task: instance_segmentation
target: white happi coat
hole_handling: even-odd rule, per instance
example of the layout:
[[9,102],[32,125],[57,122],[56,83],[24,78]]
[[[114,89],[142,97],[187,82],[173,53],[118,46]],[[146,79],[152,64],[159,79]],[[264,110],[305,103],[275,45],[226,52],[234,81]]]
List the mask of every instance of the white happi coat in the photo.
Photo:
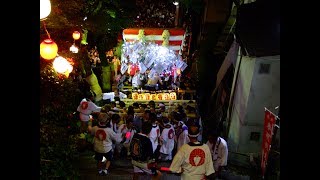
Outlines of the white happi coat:
[[160,129],[158,125],[157,124],[153,124],[152,127],[152,128],[148,136],[151,141],[153,147],[153,151],[154,153],[159,143],[158,141],[160,136]]
[[226,166],[227,164],[228,154],[228,150],[227,143],[223,138],[219,137],[218,137],[214,148],[212,148],[213,144],[211,144],[208,140],[206,144],[209,146],[211,153],[213,161],[214,167],[215,170],[217,171],[220,166]]
[[99,112],[101,111],[101,107],[98,106],[91,101],[86,99],[85,97],[83,100],[82,98],[82,100],[77,108],[77,111],[81,113],[80,114],[79,116],[81,121],[90,121],[88,120],[92,117],[91,116],[90,114],[93,112]]
[[92,129],[91,134],[94,135],[94,150],[97,152],[102,153],[106,153],[112,150],[112,144],[113,146],[112,140],[113,140],[118,143],[120,143],[122,140],[122,136],[120,133],[116,133],[110,128],[102,128],[98,126],[94,126]]
[[161,137],[163,143],[162,144],[160,150],[161,153],[171,155],[171,153],[174,147],[174,143],[175,133],[173,125],[169,124],[165,124],[165,128],[162,130]]
[[184,123],[182,126],[182,131],[178,134],[177,135],[177,150],[179,150],[181,146],[188,143],[189,142],[190,142],[188,135],[188,129],[186,125]]
[[200,180],[205,179],[205,176],[209,176],[211,174],[215,172],[212,161],[211,153],[209,148],[208,145],[204,144],[200,144],[200,142],[198,142],[193,145],[185,144],[179,149],[172,162],[170,166],[170,171],[178,173],[182,172],[181,177],[182,180]]

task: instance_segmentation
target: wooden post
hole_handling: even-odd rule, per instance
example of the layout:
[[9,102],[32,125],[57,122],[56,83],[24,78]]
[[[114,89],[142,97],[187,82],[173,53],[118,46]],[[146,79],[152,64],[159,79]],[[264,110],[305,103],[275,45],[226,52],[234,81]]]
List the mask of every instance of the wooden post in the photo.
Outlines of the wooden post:
[[178,27],[179,21],[179,3],[178,5],[174,5],[176,6],[175,19],[175,27]]

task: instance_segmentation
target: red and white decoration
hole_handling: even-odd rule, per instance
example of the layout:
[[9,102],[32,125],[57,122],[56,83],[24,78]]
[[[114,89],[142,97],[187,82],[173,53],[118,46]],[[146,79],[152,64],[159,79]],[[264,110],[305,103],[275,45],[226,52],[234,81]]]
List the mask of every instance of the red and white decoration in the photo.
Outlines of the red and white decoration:
[[[185,30],[183,29],[167,29],[168,30],[170,34],[169,41],[169,49],[176,51],[178,53],[182,50],[185,37]],[[157,45],[162,45],[163,41],[163,35],[162,37],[163,31],[166,29],[161,29],[157,28],[156,29],[152,28],[146,28],[142,30],[144,30],[144,34],[146,39],[146,41],[154,41]],[[123,32],[123,40],[126,42],[132,42],[138,40],[139,28],[133,28],[129,29],[124,29]]]
[[271,112],[267,109],[265,108],[264,128],[263,134],[262,149],[261,162],[262,176],[264,176],[267,163],[268,159],[268,155],[271,147],[271,143],[273,134],[273,130],[275,125],[276,120],[276,116]]

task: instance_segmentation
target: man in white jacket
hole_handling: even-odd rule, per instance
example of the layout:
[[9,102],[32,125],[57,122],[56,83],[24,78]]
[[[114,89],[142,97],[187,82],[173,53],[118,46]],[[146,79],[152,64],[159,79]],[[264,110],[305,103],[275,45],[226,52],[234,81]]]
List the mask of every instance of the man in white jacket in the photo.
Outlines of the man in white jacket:
[[223,170],[227,165],[228,155],[228,151],[227,142],[221,137],[219,137],[218,133],[215,131],[211,131],[208,136],[208,140],[206,144],[209,146],[211,153],[213,161],[215,172],[216,170],[216,175],[219,176],[222,169]]
[[91,92],[87,92],[84,99],[82,99],[78,107],[77,106],[77,110],[79,113],[79,117],[81,121],[81,131],[83,131],[87,130],[89,120],[92,119],[92,113],[97,113],[101,111],[101,107],[97,106],[93,101],[94,97],[92,93]]
[[205,144],[203,144],[196,139],[200,135],[199,127],[195,125],[188,126],[188,133],[190,141],[189,143],[185,144],[179,149],[172,162],[169,169],[173,172],[177,173],[181,173],[181,180],[204,180],[208,176],[215,172],[209,147]]

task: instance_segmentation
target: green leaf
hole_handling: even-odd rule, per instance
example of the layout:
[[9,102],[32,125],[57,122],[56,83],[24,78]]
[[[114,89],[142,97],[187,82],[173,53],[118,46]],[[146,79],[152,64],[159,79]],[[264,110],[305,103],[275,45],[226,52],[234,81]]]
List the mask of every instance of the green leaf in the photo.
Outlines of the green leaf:
[[99,1],[99,3],[93,12],[93,14],[98,14],[98,13],[100,10],[102,6],[102,1]]
[[79,121],[76,123],[77,127],[80,127],[81,126],[81,122]]
[[117,17],[116,16],[116,12],[113,10],[107,10],[107,13],[113,18]]

